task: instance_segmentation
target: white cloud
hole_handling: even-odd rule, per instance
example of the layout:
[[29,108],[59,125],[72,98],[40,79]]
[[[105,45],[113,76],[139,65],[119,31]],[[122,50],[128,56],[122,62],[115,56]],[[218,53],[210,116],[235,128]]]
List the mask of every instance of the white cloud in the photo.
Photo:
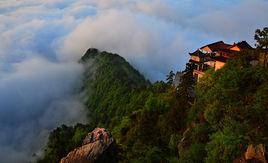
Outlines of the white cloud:
[[267,23],[263,20],[268,20],[268,15],[266,12],[268,9],[268,2],[263,0],[259,0],[253,1],[247,0],[240,3],[235,3],[225,8],[221,8],[213,10],[209,12],[204,12],[194,17],[193,21],[192,19],[194,29],[195,28],[200,28],[204,32],[209,34],[221,36],[229,40],[237,41],[244,40],[248,40],[251,44],[253,41],[253,37],[255,29],[264,27]]
[[[46,142],[46,137],[49,131],[54,128],[63,123],[70,125],[79,122],[85,122],[84,109],[79,98],[78,90],[80,89],[81,84],[82,66],[76,63],[55,63],[39,57],[37,58],[33,58],[13,65],[9,73],[2,75],[0,79],[0,127],[1,131],[0,140],[0,144],[1,148],[0,157],[4,159],[14,159],[10,156],[14,153],[12,152],[19,153],[26,157],[18,159],[18,162],[27,162],[33,153],[39,150],[42,145]],[[4,149],[7,153],[2,152],[2,149]]]
[[[2,162],[29,162],[32,158],[33,153],[38,152],[45,143],[49,132],[54,128],[64,123],[69,125],[86,121],[84,110],[79,94],[79,90],[81,86],[83,69],[75,60],[64,62],[59,61],[56,53],[58,45],[64,35],[69,32],[78,21],[73,16],[65,13],[64,9],[59,9],[59,4],[29,3],[29,5],[23,6],[14,6],[4,14],[0,15],[0,38],[1,42],[0,47],[0,128],[1,132],[0,137],[0,156]],[[0,12],[4,10],[1,5]]]
[[[167,24],[164,22],[160,22],[156,19],[146,16],[142,16],[138,14],[135,14],[127,10],[120,10],[108,9],[110,10],[100,11],[96,17],[88,17],[77,26],[70,34],[66,36],[65,40],[61,49],[61,58],[65,59],[68,56],[72,56],[76,59],[80,58],[83,53],[87,48],[92,47],[99,48],[99,49],[118,53],[126,58],[140,70],[146,74],[146,76],[153,80],[162,78],[168,69],[174,68],[175,64],[183,64],[185,63],[179,60],[184,56],[182,47],[188,47],[188,40],[183,40],[184,34],[179,35],[178,36],[176,26]],[[181,46],[174,46],[175,42]],[[78,44],[74,44],[74,42],[79,42]],[[175,58],[178,61],[173,62]]]

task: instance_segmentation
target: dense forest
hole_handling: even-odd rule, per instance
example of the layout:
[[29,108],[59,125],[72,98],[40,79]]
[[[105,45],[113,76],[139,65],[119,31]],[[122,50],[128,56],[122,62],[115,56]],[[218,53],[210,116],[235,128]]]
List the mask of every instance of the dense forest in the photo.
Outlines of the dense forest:
[[174,74],[171,72],[167,77],[167,81],[149,82],[123,58],[116,54],[101,52],[96,49],[89,49],[80,61],[85,67],[84,84],[81,90],[84,95],[84,99],[88,114],[88,125],[77,124],[73,127],[61,126],[51,132],[45,151],[45,157],[38,162],[57,162],[70,151],[81,144],[85,135],[96,127],[103,127],[110,130],[116,141],[118,150],[115,156],[121,162],[231,162],[242,155],[249,144],[267,144],[268,138],[268,109],[268,69],[266,61],[253,66],[250,62],[252,58],[260,58],[267,52],[262,49],[241,51],[221,69],[217,71],[208,70],[205,75],[199,82],[195,81],[192,75],[192,70],[189,64],[184,71],[180,85],[176,87],[172,84]]

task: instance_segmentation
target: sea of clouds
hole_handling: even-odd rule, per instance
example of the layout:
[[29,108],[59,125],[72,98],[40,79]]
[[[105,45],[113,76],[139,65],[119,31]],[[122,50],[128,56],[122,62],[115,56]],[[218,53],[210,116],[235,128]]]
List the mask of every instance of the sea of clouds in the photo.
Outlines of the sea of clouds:
[[254,45],[253,37],[255,29],[267,26],[268,14],[268,0],[217,0],[206,0],[202,1],[192,0],[108,0],[0,0],[0,154],[1,162],[28,162],[34,158],[33,153],[39,154],[41,148],[45,143],[48,132],[59,125],[64,123],[69,125],[79,122],[87,122],[79,93],[82,82],[83,67],[77,62],[86,50],[91,47],[116,53],[124,57],[136,68],[152,81],[164,79],[165,75],[171,70],[183,70],[188,57],[187,53],[193,51],[202,45],[215,41],[222,40],[231,43],[235,41],[247,40],[250,44]]

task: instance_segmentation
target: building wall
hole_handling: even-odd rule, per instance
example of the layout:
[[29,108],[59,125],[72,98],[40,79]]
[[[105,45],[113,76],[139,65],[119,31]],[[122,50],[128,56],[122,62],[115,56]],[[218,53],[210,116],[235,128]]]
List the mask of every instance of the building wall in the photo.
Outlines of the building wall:
[[225,64],[224,62],[216,61],[215,64],[215,71],[222,68]]
[[211,66],[209,67],[214,67],[215,65],[215,61],[208,61],[203,64],[205,64]]
[[199,60],[201,59],[197,56],[191,56],[191,59],[197,62],[201,61]]
[[193,72],[193,76],[198,79],[196,80],[199,81],[199,79],[203,77],[205,73],[201,71],[195,70]]
[[233,46],[235,47],[229,48],[231,49],[229,50],[240,51],[240,48],[237,46]]
[[210,48],[207,46],[200,49],[203,51],[207,51],[205,52],[211,53],[212,52]]

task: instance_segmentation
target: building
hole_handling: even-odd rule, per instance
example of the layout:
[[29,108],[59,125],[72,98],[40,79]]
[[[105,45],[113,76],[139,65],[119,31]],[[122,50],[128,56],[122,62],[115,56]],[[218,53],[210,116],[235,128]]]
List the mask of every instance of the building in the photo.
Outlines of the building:
[[244,49],[252,49],[252,47],[245,41],[244,41],[232,44],[234,45],[224,43],[223,41],[219,41],[214,43],[206,45],[202,47],[191,53],[189,53],[190,57],[189,63],[193,69],[193,76],[198,80],[204,75],[205,71],[213,67],[215,71],[222,68],[225,64],[227,60],[233,58],[236,54],[238,52]]

